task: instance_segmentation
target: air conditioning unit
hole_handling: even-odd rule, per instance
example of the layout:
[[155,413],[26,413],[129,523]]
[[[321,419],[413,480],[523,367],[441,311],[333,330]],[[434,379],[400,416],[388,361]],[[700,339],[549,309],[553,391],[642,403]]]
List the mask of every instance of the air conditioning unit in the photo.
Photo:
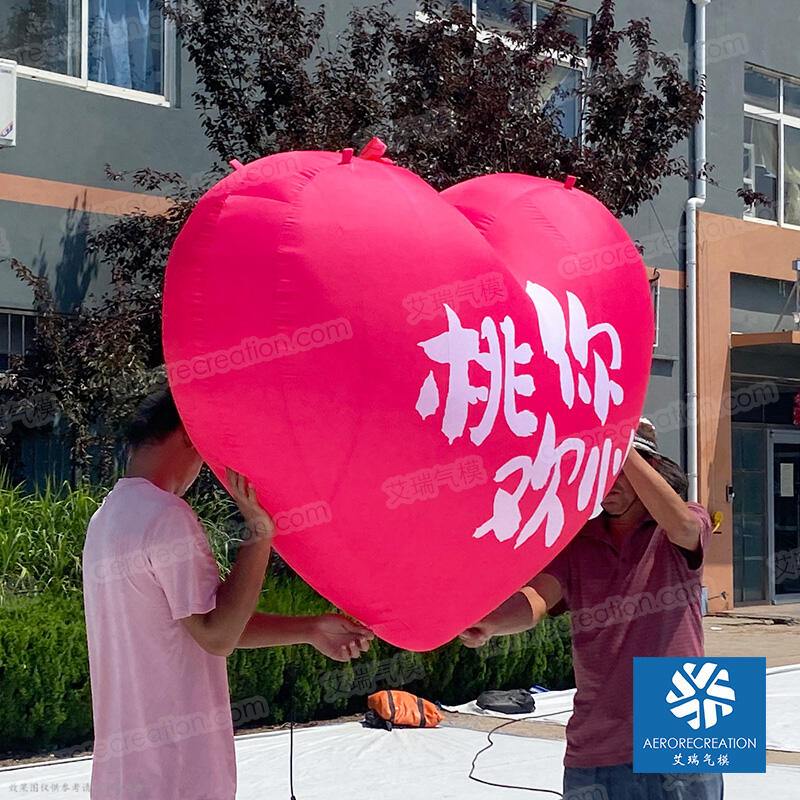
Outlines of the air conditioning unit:
[[14,146],[16,142],[17,120],[16,95],[17,71],[17,62],[0,58],[0,146]]

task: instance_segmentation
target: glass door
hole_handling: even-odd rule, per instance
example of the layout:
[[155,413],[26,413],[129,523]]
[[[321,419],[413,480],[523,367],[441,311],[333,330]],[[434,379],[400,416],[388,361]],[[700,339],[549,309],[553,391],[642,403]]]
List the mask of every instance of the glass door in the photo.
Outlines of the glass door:
[[735,605],[769,601],[771,592],[769,575],[767,501],[767,430],[764,426],[733,423],[732,429],[732,478],[734,493],[732,512],[733,534],[734,600]]
[[770,490],[768,494],[770,541],[770,573],[772,594],[771,601],[775,603],[800,601],[800,431],[770,431],[768,473]]

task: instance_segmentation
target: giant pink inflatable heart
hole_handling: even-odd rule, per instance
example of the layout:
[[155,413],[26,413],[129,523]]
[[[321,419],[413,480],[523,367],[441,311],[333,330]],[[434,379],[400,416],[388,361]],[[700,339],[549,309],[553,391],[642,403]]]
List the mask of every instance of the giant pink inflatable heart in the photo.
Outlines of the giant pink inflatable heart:
[[279,529],[274,545],[298,573],[328,599],[397,646],[423,651],[442,644],[491,610],[549,563],[593,514],[620,469],[644,401],[653,341],[653,315],[645,268],[620,224],[598,201],[570,185],[516,174],[484,176],[439,193],[414,174],[381,158],[380,148],[371,158],[353,157],[351,152],[285,152],[241,166],[203,196],[179,235],[169,260],[164,293],[164,351],[174,396],[190,437],[220,479],[226,465],[249,476]]

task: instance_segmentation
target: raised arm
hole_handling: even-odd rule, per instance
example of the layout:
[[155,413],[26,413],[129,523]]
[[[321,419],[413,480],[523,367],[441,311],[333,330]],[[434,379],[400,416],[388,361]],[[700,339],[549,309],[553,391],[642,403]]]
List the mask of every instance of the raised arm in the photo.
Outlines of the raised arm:
[[237,646],[253,614],[262,588],[271,548],[274,526],[269,514],[259,505],[254,488],[244,476],[228,469],[227,478],[231,493],[245,520],[249,536],[247,544],[239,549],[236,560],[226,580],[221,583],[217,591],[215,608],[204,614],[194,614],[181,620],[188,632],[206,651],[215,655],[228,656]]
[[700,546],[701,526],[697,517],[668,483],[635,449],[631,448],[623,468],[624,473],[639,498],[658,525],[663,528],[672,543],[690,552],[695,552]]
[[291,617],[254,613],[263,584],[274,532],[273,522],[269,515],[258,503],[254,489],[243,475],[227,470],[227,477],[231,493],[245,520],[249,536],[246,546],[240,548],[234,565],[225,581],[218,587],[215,609],[203,614],[195,614],[181,620],[192,637],[207,651],[215,655],[228,656],[235,648],[254,648],[307,643],[334,660],[347,661],[367,651],[373,636],[372,632],[340,615],[331,614],[309,617]]

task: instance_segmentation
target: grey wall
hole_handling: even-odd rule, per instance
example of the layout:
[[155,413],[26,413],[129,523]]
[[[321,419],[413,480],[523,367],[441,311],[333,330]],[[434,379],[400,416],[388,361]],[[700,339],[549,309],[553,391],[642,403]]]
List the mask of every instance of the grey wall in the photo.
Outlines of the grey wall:
[[[177,98],[172,108],[164,108],[28,78],[18,79],[18,136],[16,148],[0,149],[0,172],[104,188],[123,189],[130,188],[107,180],[103,167],[108,162],[117,171],[146,167],[178,172],[187,177],[204,172],[216,158],[208,151],[191,96],[196,76],[184,53],[177,64]],[[107,274],[84,255],[87,232],[109,224],[113,216],[89,213],[79,207],[70,210],[0,201],[0,258],[11,255],[49,278],[63,309],[69,309],[89,292],[102,292]],[[0,308],[29,308],[32,300],[29,290],[16,279],[7,266],[0,263]],[[322,44],[336,47],[336,34],[346,25],[348,12],[354,5],[367,6],[372,0],[335,0],[327,5],[327,24]],[[396,13],[412,14],[416,6],[414,0],[396,0]],[[308,8],[319,7],[317,0],[308,1]]]
[[684,347],[684,292],[662,288],[660,293],[659,330],[659,343],[654,352],[650,378],[644,412],[656,427],[660,445],[665,454],[682,464],[685,439],[685,406],[684,399],[685,385],[683,365],[681,360]]
[[[6,252],[2,254],[16,258],[39,275],[47,276],[62,309],[70,309],[90,291],[97,290],[103,282],[99,277],[96,263],[85,254],[86,232],[107,224],[112,217],[87,213],[78,209],[74,211],[48,207],[0,201],[0,226],[5,232]],[[16,309],[30,308],[33,296],[27,286],[18,280],[7,263],[1,263],[0,268],[0,307]]]
[[111,163],[115,169],[132,169],[147,165],[167,171],[193,172],[205,169],[210,160],[191,97],[194,75],[186,62],[179,72],[177,103],[172,108],[166,108],[130,100],[124,100],[85,90],[27,78],[18,79],[18,130],[16,147],[0,150],[0,171],[109,188],[118,188],[105,179],[103,163]]
[[[0,149],[0,172],[109,189],[131,189],[123,184],[108,182],[104,172],[106,162],[116,171],[148,167],[166,171],[176,171],[186,176],[204,171],[212,163],[192,100],[193,72],[184,58],[177,71],[177,99],[170,109],[28,78],[18,78],[18,131],[16,147]],[[114,216],[88,213],[79,206],[72,210],[0,201],[0,257],[11,255],[49,278],[64,309],[69,308],[89,291],[102,290],[103,281],[96,265],[86,258],[83,248],[87,231],[108,224]],[[30,292],[13,275],[7,265],[0,265],[0,307],[25,308],[31,304]]]
[[[741,217],[743,207],[734,192],[742,185],[743,91],[744,64],[749,63],[800,78],[800,51],[797,44],[800,33],[800,4],[795,0],[770,0],[766,4],[746,0],[715,0],[708,7],[708,40],[711,48],[718,44],[719,59],[708,66],[708,118],[709,122],[708,159],[717,166],[714,173],[720,187],[710,187],[707,210]],[[732,55],[725,59],[726,48]]]

